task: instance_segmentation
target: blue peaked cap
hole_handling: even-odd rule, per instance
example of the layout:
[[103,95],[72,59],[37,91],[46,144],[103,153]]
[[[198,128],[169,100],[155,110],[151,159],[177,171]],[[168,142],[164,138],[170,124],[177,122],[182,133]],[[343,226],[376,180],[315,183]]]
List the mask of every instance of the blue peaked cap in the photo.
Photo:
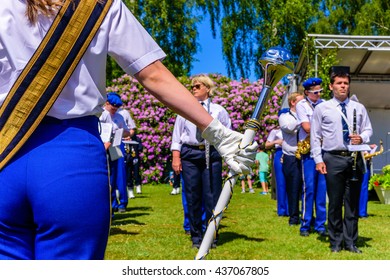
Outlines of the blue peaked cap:
[[310,89],[310,87],[314,86],[321,85],[322,81],[322,79],[321,78],[313,77],[315,78],[310,78],[303,82],[303,84],[302,84],[305,89],[306,90]]
[[109,92],[107,95],[107,102],[114,106],[119,107],[123,105],[123,101],[122,103],[120,96],[117,94],[113,92]]

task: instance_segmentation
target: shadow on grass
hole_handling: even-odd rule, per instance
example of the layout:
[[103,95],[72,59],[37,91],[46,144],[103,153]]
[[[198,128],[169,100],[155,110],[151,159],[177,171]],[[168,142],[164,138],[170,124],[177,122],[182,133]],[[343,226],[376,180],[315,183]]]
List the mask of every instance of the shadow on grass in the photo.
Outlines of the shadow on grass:
[[124,230],[120,228],[114,227],[116,228],[111,228],[110,231],[110,236],[117,235],[137,235],[140,233],[136,232],[130,232],[126,230]]
[[[367,243],[373,239],[368,237],[359,236],[357,242],[356,246],[359,247],[365,247],[363,248],[373,247]],[[317,240],[323,243],[328,243],[330,248],[330,244],[329,237],[319,236],[318,235]]]
[[218,243],[220,245],[231,242],[236,239],[243,239],[249,241],[262,242],[266,240],[262,238],[255,238],[246,236],[248,235],[239,234],[235,232],[223,232],[219,234],[219,238]]
[[373,247],[367,243],[373,239],[369,237],[358,236],[358,238],[356,246],[359,247],[365,247],[363,248]]

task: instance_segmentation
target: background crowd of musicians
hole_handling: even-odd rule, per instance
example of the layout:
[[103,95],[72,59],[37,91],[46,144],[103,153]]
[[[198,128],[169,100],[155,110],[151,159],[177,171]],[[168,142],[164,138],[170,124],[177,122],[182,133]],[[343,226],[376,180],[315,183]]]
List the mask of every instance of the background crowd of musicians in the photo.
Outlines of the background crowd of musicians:
[[[343,249],[356,253],[362,253],[356,246],[358,231],[358,218],[367,217],[368,184],[367,175],[362,185],[364,171],[363,158],[359,155],[357,159],[358,175],[351,173],[352,156],[348,149],[349,144],[367,143],[372,133],[371,125],[366,111],[363,105],[349,98],[349,86],[350,80],[348,69],[344,67],[333,67],[331,73],[331,82],[329,87],[332,92],[332,100],[326,101],[320,97],[324,89],[320,78],[310,78],[303,82],[303,93],[294,92],[288,96],[288,108],[281,109],[278,115],[278,126],[269,132],[265,145],[260,145],[271,155],[274,193],[276,197],[276,210],[278,216],[287,217],[289,226],[299,226],[299,234],[304,237],[314,233],[323,238],[329,238],[332,253]],[[198,248],[202,241],[202,237],[222,189],[222,158],[214,148],[202,138],[199,131],[193,123],[178,115],[174,126],[171,149],[172,153],[172,171],[170,177],[172,188],[171,194],[179,194],[182,183],[182,201],[184,213],[183,227],[186,233],[191,236],[192,246]],[[134,173],[133,158],[128,157],[114,162],[110,162],[111,184],[117,191],[112,191],[113,211],[124,211],[127,204],[127,197],[133,198],[133,176],[125,176],[125,172]],[[231,120],[226,110],[221,106],[212,102],[212,94],[215,88],[214,83],[207,75],[198,75],[193,77],[191,84],[192,93],[207,112],[227,127],[231,129]],[[118,108],[122,105],[119,95],[109,94],[105,109],[108,112],[116,111],[118,118],[110,120],[119,128],[124,128],[124,137],[135,139],[135,124],[129,115],[124,115],[125,110]],[[264,172],[264,166],[253,166],[257,173],[246,176],[241,174],[238,180],[245,194],[245,183],[248,182],[249,192],[254,193],[252,185],[254,174],[261,182],[262,194],[268,194],[267,179],[260,180],[259,168]],[[343,133],[343,119],[336,108],[344,102],[347,108],[346,119],[355,119],[358,131]],[[139,167],[135,171],[137,192],[141,193]],[[100,121],[107,121],[107,115],[103,114]],[[212,247],[217,247],[218,233]],[[357,181],[351,182],[351,176],[357,176]],[[342,206],[346,207],[342,218]],[[130,153],[123,148],[124,155]],[[357,117],[352,115],[353,111],[357,112]],[[365,190],[360,196],[361,189]],[[267,165],[268,158],[264,158]]]
[[[330,74],[330,81],[329,88],[332,92],[332,98],[326,102],[320,98],[323,90],[322,80],[318,78],[310,78],[303,82],[304,93],[293,93],[288,98],[289,110],[279,113],[279,127],[270,133],[267,142],[268,148],[275,148],[273,167],[276,181],[277,207],[277,215],[282,216],[289,216],[288,222],[290,226],[300,226],[300,235],[306,237],[315,232],[322,238],[329,238],[331,252],[336,253],[344,249],[353,253],[362,253],[357,247],[358,231],[358,220],[367,216],[367,206],[368,194],[367,187],[369,174],[366,170],[365,162],[362,152],[351,153],[349,145],[357,145],[369,142],[372,132],[371,124],[365,107],[349,97],[350,76],[348,67],[332,67]],[[328,200],[328,212],[326,206]]]

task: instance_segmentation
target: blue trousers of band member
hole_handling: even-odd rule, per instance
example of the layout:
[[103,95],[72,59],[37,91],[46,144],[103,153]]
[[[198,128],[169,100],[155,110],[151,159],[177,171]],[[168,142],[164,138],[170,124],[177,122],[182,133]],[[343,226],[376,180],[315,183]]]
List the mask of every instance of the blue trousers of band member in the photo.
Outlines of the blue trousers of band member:
[[289,225],[295,225],[299,224],[300,220],[299,213],[299,202],[301,194],[302,186],[301,164],[299,160],[294,156],[288,156],[284,154],[283,157],[283,172],[285,177],[286,183],[286,189],[288,198],[289,216]]
[[[119,208],[126,209],[128,202],[128,198],[126,182],[126,169],[124,157],[122,157],[114,161],[109,160],[110,174],[111,193],[112,201],[112,210],[116,210]],[[126,155],[123,142],[120,147],[122,151],[123,155]],[[117,197],[116,190],[118,190],[119,194],[119,198]]]
[[359,217],[368,217],[367,207],[368,201],[368,185],[370,177],[370,172],[368,171],[364,174],[363,179],[361,186],[361,191],[359,203]]
[[0,173],[0,259],[103,259],[108,237],[110,224],[110,201],[106,153],[98,132],[98,119],[94,117],[86,117],[62,121],[46,117],[15,157]]
[[[181,150],[182,172],[182,177],[184,181],[185,195],[186,198],[190,224],[191,238],[193,243],[201,243],[203,236],[203,229],[207,220],[208,222],[212,215],[212,212],[221,192],[222,186],[222,160],[216,150],[212,149],[210,156],[210,168],[206,169],[205,155],[204,151],[188,148],[183,145]],[[202,206],[203,204],[206,214],[206,221],[202,221]]]
[[[182,203],[184,215],[183,224],[183,229],[186,231],[190,231],[190,223],[189,219],[187,202],[185,194],[185,187],[184,182],[185,181],[181,180],[182,188]],[[202,228],[204,232],[206,229],[206,223],[207,223],[206,219],[206,215],[203,203],[202,206]]]
[[274,169],[274,173],[276,184],[277,208],[277,212],[278,216],[287,216],[289,215],[288,208],[288,201],[286,189],[286,185],[285,178],[283,172],[283,166],[281,162],[281,158],[283,154],[281,148],[279,148],[275,150],[273,163]]
[[[316,171],[316,165],[313,158],[311,158],[309,154],[305,155],[302,155],[301,161],[302,169],[303,180],[302,201],[301,224],[300,231],[310,231],[312,223],[315,231],[325,231],[326,213],[326,183],[325,176]],[[315,218],[313,211],[315,208]]]

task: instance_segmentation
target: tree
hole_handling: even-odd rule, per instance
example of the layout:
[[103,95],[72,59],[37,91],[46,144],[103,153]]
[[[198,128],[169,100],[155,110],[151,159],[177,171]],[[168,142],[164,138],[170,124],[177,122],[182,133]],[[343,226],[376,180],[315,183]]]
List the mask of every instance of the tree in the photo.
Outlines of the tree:
[[[307,33],[327,34],[362,35],[390,35],[390,5],[388,0],[271,0],[265,1],[235,0],[123,0],[126,4],[168,55],[163,63],[177,76],[185,76],[189,74],[194,60],[194,56],[199,49],[197,24],[204,19],[206,14],[210,16],[210,29],[214,35],[220,29],[223,47],[222,51],[226,64],[229,76],[235,79],[239,77],[249,77],[254,70],[257,77],[261,77],[261,68],[257,66],[257,61],[269,47],[280,45],[291,51],[293,58],[297,60],[304,45]],[[116,77],[120,72],[110,60],[109,65],[111,72],[107,73],[109,78]]]

